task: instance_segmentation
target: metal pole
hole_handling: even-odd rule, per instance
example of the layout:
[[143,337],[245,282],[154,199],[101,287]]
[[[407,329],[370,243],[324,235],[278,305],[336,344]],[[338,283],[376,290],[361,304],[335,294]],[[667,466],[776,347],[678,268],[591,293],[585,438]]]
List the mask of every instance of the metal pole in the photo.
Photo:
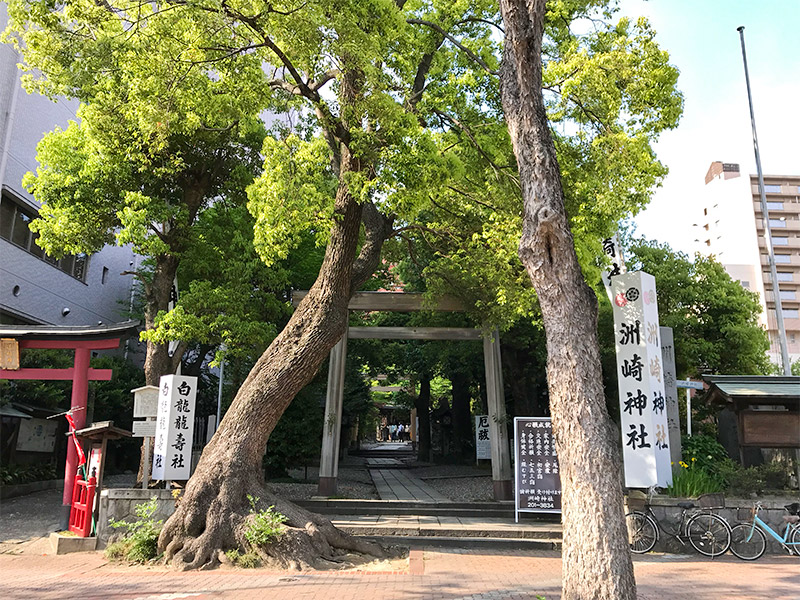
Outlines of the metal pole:
[[219,429],[220,420],[221,414],[221,406],[223,386],[224,376],[224,367],[225,361],[223,357],[220,362],[219,384],[218,389],[217,409],[216,416],[215,430]]
[[686,387],[686,405],[687,415],[686,419],[687,421],[687,434],[690,438],[692,436],[691,419],[691,389]]
[[760,198],[765,234],[765,239],[772,282],[772,288],[775,305],[778,335],[782,361],[785,375],[791,376],[791,364],[789,358],[779,286],[773,250],[772,238],[762,170],[755,122],[753,105],[745,47],[744,34],[744,25],[736,28],[740,35],[742,52],[750,112],[754,150],[759,184]]

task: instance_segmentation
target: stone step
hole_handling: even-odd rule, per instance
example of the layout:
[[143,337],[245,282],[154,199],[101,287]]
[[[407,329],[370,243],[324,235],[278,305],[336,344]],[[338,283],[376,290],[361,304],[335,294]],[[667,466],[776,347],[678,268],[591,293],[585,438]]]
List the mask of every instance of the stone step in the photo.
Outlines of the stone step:
[[444,525],[438,526],[390,524],[371,524],[356,525],[349,521],[338,521],[334,519],[333,524],[343,531],[352,535],[363,536],[429,537],[467,538],[471,539],[476,538],[516,539],[533,540],[561,540],[561,530],[549,529],[534,530],[525,528],[519,529],[491,527],[477,528],[470,527],[466,528]]
[[[313,499],[311,500],[300,500],[296,503],[319,514],[332,515],[398,515],[441,516],[477,518],[497,518],[514,519],[514,502],[436,503],[405,501],[359,500],[339,500]],[[520,513],[520,522],[560,523],[560,515],[545,513]]]
[[548,550],[561,551],[561,539],[510,538],[478,537],[418,536],[414,537],[386,535],[366,535],[361,537],[387,545],[398,545],[413,548],[428,547],[474,549],[491,549],[530,550]]

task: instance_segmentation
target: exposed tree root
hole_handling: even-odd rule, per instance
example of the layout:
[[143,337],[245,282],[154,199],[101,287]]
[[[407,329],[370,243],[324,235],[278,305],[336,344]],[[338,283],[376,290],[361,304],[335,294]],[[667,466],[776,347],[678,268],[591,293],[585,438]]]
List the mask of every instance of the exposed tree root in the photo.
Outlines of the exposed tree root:
[[[217,476],[218,486],[205,483],[202,490],[190,487],[171,518],[166,523],[159,538],[159,549],[163,551],[166,560],[179,570],[205,569],[212,568],[225,561],[224,552],[235,549],[245,552],[252,548],[266,565],[286,569],[328,569],[341,564],[345,555],[355,553],[379,559],[400,557],[405,552],[405,548],[395,547],[386,548],[376,543],[347,534],[338,529],[326,518],[306,510],[268,491],[257,476],[244,483],[241,478]],[[244,535],[253,517],[248,495],[258,498],[257,509],[261,510],[273,505],[275,511],[286,516],[285,530],[278,540],[262,547],[253,548]]]

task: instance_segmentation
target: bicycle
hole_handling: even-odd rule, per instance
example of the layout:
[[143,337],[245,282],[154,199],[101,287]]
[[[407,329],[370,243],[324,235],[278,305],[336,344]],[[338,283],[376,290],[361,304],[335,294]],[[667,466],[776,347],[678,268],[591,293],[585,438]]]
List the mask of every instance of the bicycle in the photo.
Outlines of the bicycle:
[[[688,543],[699,553],[713,558],[727,552],[731,542],[731,528],[725,519],[711,512],[711,508],[724,508],[724,497],[720,494],[705,494],[698,498],[699,506],[690,501],[678,502],[677,506],[682,509],[681,520],[677,529],[669,530],[662,526],[652,510],[651,503],[654,488],[650,488],[647,498],[641,508],[630,512],[626,516],[630,548],[633,553],[642,554],[651,551],[658,541],[661,531],[676,539],[684,546]],[[632,503],[629,498],[629,507]]]
[[759,500],[753,506],[751,522],[747,523],[739,523],[732,528],[730,550],[734,555],[743,560],[755,560],[761,557],[766,549],[767,539],[765,533],[769,533],[790,555],[794,553],[800,556],[800,503],[792,503],[783,507],[789,514],[783,517],[786,527],[782,536],[761,519],[757,514],[764,508]]

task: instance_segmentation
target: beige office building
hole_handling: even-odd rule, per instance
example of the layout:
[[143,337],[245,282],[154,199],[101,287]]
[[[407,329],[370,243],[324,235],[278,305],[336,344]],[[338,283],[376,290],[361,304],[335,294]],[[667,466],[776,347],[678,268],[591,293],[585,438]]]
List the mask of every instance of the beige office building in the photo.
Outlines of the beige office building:
[[[706,179],[708,194],[700,221],[698,241],[700,251],[706,254],[715,254],[731,276],[741,282],[743,286],[761,295],[765,315],[762,319],[768,330],[771,344],[770,353],[773,362],[781,363],[775,307],[774,287],[770,271],[757,175],[741,178],[738,164],[713,162],[707,172]],[[792,362],[800,360],[800,245],[800,176],[764,175],[764,181],[772,240],[789,354]]]

